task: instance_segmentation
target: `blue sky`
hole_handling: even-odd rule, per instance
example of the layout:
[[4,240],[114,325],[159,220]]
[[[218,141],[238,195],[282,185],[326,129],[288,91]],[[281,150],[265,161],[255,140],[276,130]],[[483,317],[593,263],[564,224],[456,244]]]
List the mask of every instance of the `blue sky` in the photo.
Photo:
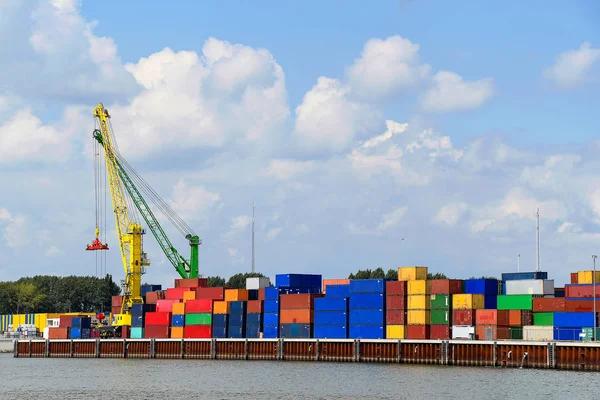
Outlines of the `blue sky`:
[[[99,101],[109,108],[122,152],[203,238],[201,258],[205,274],[226,276],[250,268],[250,205],[257,203],[257,266],[266,274],[299,271],[341,278],[360,268],[424,265],[452,276],[496,275],[515,268],[517,252],[525,269],[535,263],[535,209],[542,208],[542,265],[562,284],[570,271],[588,267],[600,237],[600,205],[597,108],[600,84],[600,6],[594,1],[505,3],[408,1],[374,2],[209,2],[181,1],[176,8],[165,3],[49,1],[5,2],[0,7],[0,34],[13,40],[0,42],[0,82],[0,237],[0,280],[38,273],[83,274],[95,273],[94,256],[81,251],[94,231],[93,175],[91,150],[92,110]],[[152,238],[146,238],[146,249],[153,261],[147,279],[166,284],[175,275]],[[103,228],[114,250],[107,255],[110,273],[121,275],[112,220]],[[187,254],[186,242],[167,227],[181,253]],[[28,265],[27,272],[10,265]]]

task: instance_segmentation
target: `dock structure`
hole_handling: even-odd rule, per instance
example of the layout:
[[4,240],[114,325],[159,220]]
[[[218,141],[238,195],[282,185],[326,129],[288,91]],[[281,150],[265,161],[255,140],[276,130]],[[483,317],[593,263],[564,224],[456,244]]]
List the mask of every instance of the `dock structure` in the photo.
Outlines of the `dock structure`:
[[429,364],[463,366],[477,366],[595,371],[600,371],[600,343],[563,342],[439,340],[401,340],[303,339],[99,339],[75,340],[14,340],[14,358],[104,358],[253,360],[390,363],[411,364]]

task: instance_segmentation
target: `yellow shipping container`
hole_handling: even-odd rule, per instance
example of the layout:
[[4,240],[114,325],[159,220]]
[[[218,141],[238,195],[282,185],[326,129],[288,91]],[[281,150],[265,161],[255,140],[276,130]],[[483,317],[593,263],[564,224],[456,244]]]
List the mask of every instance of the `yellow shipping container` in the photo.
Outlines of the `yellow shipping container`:
[[12,320],[13,320],[12,325],[13,325],[13,329],[17,328],[19,325],[23,325],[27,322],[25,322],[26,317],[25,314],[14,314]]
[[[593,284],[593,272],[592,270],[589,270],[585,271],[578,271],[578,284]],[[600,283],[600,271],[596,271],[596,284]]]
[[189,300],[195,300],[196,298],[196,292],[194,291],[188,291],[183,293],[183,301],[184,303]]
[[386,338],[391,339],[404,339],[405,337],[405,326],[403,325],[387,325],[386,330]]
[[409,325],[428,325],[429,323],[430,315],[430,311],[428,310],[408,310],[407,314],[408,322]]
[[213,304],[213,314],[229,314],[230,304],[229,302],[225,301],[214,301]]
[[453,294],[452,298],[453,309],[484,309],[484,295],[480,294]]
[[417,266],[413,266],[409,267],[398,267],[398,281],[402,281],[426,280],[428,271],[427,267]]
[[171,338],[176,338],[178,339],[183,338],[184,334],[184,327],[171,327]]
[[35,317],[35,324],[37,329],[41,332],[46,328],[47,322],[47,314],[36,314]]
[[409,295],[408,298],[408,303],[407,307],[408,309],[417,310],[426,310],[430,309],[430,297],[427,295]]
[[172,312],[173,315],[184,315],[185,313],[185,303],[173,303]]
[[408,281],[407,285],[408,295],[426,295],[430,294],[430,281],[424,280],[415,280],[411,281]]
[[225,301],[247,301],[248,299],[248,290],[244,289],[226,289],[225,292]]

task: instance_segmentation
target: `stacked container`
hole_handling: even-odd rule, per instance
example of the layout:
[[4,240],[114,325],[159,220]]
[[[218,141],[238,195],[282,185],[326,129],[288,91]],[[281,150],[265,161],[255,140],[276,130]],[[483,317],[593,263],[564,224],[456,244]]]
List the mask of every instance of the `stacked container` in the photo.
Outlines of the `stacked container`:
[[184,337],[185,317],[185,307],[186,305],[183,301],[178,303],[173,303],[172,306],[171,338],[180,339]]
[[439,340],[452,338],[452,295],[462,293],[463,283],[461,280],[432,280],[430,283],[430,309],[430,339],[437,339]]
[[497,309],[498,284],[498,280],[494,279],[470,279],[465,281],[464,293],[469,294],[476,294],[484,296],[484,301],[483,308],[488,309]]
[[71,321],[70,338],[73,339],[90,339],[91,323],[91,318],[87,317],[73,317]]
[[509,317],[509,310],[503,310],[479,309],[475,311],[476,313],[476,328],[475,332],[478,339],[481,340],[487,340],[510,339]]
[[430,304],[431,300],[430,295],[430,281],[426,280],[413,280],[407,282],[407,290],[408,294],[407,299],[407,333],[406,337],[409,339],[429,339],[430,335]]
[[131,339],[139,339],[144,337],[143,329],[145,322],[145,316],[147,312],[153,312],[157,309],[155,304],[134,304],[131,309],[132,317],[132,323],[130,335]]
[[212,323],[213,299],[199,299],[197,300],[188,300],[185,304],[185,317],[184,338],[212,338]]
[[533,295],[499,295],[498,297],[497,306],[498,310],[509,310],[510,339],[523,339],[523,326],[528,326],[533,324],[533,315],[532,311],[533,307]]
[[228,324],[230,308],[230,302],[224,301],[214,301],[213,304],[212,329],[212,338],[228,338]]
[[247,304],[246,327],[246,338],[260,338],[263,331],[263,300],[250,300]]
[[[572,312],[593,312],[594,306],[594,284],[572,284],[565,286],[565,311]],[[596,310],[600,312],[600,280],[596,286]]]
[[349,337],[360,339],[380,339],[385,338],[385,291],[386,287],[384,279],[371,279],[367,280],[351,280],[350,285],[349,318],[350,326]]
[[389,339],[404,339],[406,336],[406,303],[407,281],[388,281],[386,284],[386,337]]
[[314,318],[314,300],[323,296],[320,294],[288,294],[280,296],[280,337],[285,338],[312,338]]
[[170,327],[172,316],[171,311],[160,311],[157,304],[157,312],[148,312],[145,314],[144,335],[145,338],[158,338],[165,339],[170,337]]
[[[237,301],[231,301],[229,309],[228,334],[229,338],[246,338],[246,315],[247,301],[243,300]],[[226,295],[227,297],[227,290]]]
[[466,294],[456,294],[452,295],[452,304],[453,308],[452,315],[452,338],[459,338],[463,339],[470,338],[475,335],[476,310],[480,309],[484,309],[485,298],[483,294]]
[[345,284],[335,285],[329,284],[324,298],[314,298],[314,331],[313,338],[348,339],[349,331],[349,308],[350,284]]
[[[586,336],[590,334],[585,332],[593,330],[595,316],[593,312],[556,312],[553,319],[554,325],[554,340],[562,340],[577,341],[587,339]],[[596,319],[596,326],[598,326],[597,321]]]
[[279,338],[279,291],[277,287],[268,287],[264,289],[265,299],[263,304],[264,312],[263,323],[264,328],[263,338]]

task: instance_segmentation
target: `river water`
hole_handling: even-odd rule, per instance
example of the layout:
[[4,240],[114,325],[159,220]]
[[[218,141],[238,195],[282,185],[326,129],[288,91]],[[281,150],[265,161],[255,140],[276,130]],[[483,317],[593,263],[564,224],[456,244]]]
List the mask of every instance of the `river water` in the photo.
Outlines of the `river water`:
[[0,399],[117,399],[121,400],[148,399],[295,399],[485,399],[600,399],[600,373],[496,368],[372,364],[258,361],[93,359],[15,359],[3,353],[0,357]]

